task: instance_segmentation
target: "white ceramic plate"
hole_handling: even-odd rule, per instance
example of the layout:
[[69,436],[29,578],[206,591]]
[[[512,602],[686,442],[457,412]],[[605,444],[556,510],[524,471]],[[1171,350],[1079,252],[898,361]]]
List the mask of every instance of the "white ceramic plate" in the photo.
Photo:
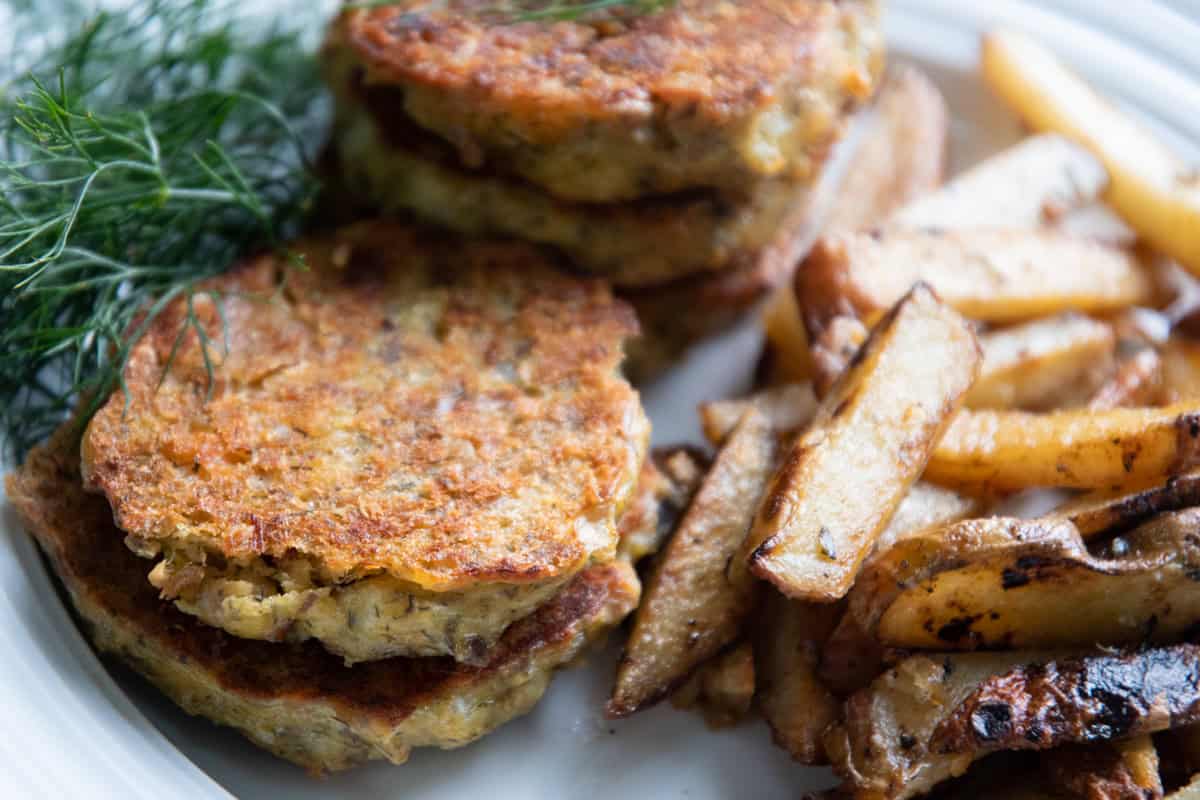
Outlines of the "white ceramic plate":
[[[0,739],[0,765],[5,797],[242,798],[440,798],[683,797],[696,799],[732,797],[783,798],[830,784],[827,771],[798,767],[772,745],[760,721],[718,734],[707,730],[696,716],[661,707],[621,723],[606,722],[598,714],[612,679],[614,648],[592,657],[586,667],[562,673],[538,709],[475,745],[455,752],[417,752],[407,766],[372,765],[318,782],[258,750],[235,733],[186,716],[124,668],[98,661],[76,628],[33,545],[6,504],[0,508],[0,710],[5,730]],[[894,59],[918,62],[940,83],[954,112],[953,163],[957,169],[1015,140],[1021,134],[1015,120],[985,91],[974,70],[979,32],[1000,24],[1024,30],[1046,42],[1111,96],[1138,113],[1194,158],[1200,138],[1200,2],[1175,0],[1188,17],[1148,0],[1074,0],[968,3],[957,0],[892,0],[887,26]],[[696,401],[732,394],[746,386],[761,341],[750,325],[695,351],[684,365],[644,393],[659,443],[700,440],[693,410]]]

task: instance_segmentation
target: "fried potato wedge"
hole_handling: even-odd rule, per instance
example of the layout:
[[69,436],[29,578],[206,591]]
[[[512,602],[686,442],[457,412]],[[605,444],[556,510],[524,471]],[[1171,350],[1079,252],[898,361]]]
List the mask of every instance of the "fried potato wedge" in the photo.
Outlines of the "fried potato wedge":
[[1160,774],[1160,758],[1152,737],[1144,734],[1129,739],[1116,741],[1111,745],[1119,752],[1121,766],[1129,775],[1132,790],[1141,792],[1141,797],[1152,800],[1163,795],[1163,786]]
[[1055,219],[1049,221],[1048,226],[1054,230],[1073,237],[1096,240],[1112,246],[1126,248],[1135,246],[1138,235],[1113,211],[1102,203],[1092,203],[1072,210]]
[[781,377],[790,382],[800,382],[809,378],[812,368],[809,342],[802,321],[793,286],[790,281],[774,291],[763,310],[763,321],[766,338],[775,355],[775,367]]
[[1200,452],[1200,409],[1195,402],[1158,408],[1126,408],[1097,412],[1083,408],[1040,414],[1016,411],[962,411],[955,417],[934,451],[925,474],[926,480],[975,493],[996,493],[1038,487],[1089,489],[1131,488],[1159,482],[1194,465]]
[[1093,203],[1108,184],[1108,174],[1100,162],[1084,148],[1060,136],[1044,135],[1031,137],[965,171],[937,191],[912,203],[895,214],[889,221],[889,227],[945,230],[975,228],[1030,230],[1035,229],[1073,209]]
[[1104,535],[1123,533],[1138,526],[1161,513],[1175,511],[1200,504],[1200,470],[1192,470],[1169,478],[1163,483],[1127,491],[1100,491],[1085,493],[1069,500],[1050,513],[1049,517],[1068,520],[1086,540]]
[[1096,392],[1087,404],[1089,409],[1099,411],[1122,407],[1136,407],[1153,405],[1161,395],[1162,373],[1162,360],[1157,350],[1151,347],[1142,347],[1119,360],[1113,374]]
[[1093,744],[1068,744],[1043,754],[1042,769],[1049,787],[1054,794],[1067,798],[1099,798],[1141,800],[1160,800],[1163,796],[1163,787],[1158,768],[1159,759],[1150,735],[1141,735],[1128,740]]
[[606,712],[611,717],[626,716],[663,698],[688,678],[692,671],[738,638],[743,620],[753,606],[757,588],[748,580],[733,582],[726,577],[726,566],[737,551],[751,523],[757,502],[776,460],[776,436],[767,419],[755,409],[750,409],[727,439],[647,579],[645,591],[617,670],[616,684]]
[[963,402],[970,408],[1042,410],[1080,404],[1093,397],[1112,368],[1115,339],[1111,326],[1080,314],[1068,313],[986,333],[980,337],[983,359],[979,377]]
[[991,518],[954,524],[946,531],[934,531],[902,541],[865,568],[852,603],[852,614],[886,646],[916,649],[1045,648],[1175,641],[1200,624],[1200,592],[1195,581],[1200,562],[1200,508],[1163,514],[1092,554],[1069,522]]
[[847,700],[842,721],[826,730],[825,745],[836,774],[842,779],[846,794],[862,800],[900,800],[924,794],[941,782],[965,773],[973,761],[984,753],[962,752],[941,753],[931,747],[934,734],[980,686],[995,675],[1002,675],[1040,658],[1035,655],[1012,652],[960,654],[945,656],[915,656],[904,660],[874,680],[869,687],[857,692]]
[[749,642],[741,642],[701,665],[680,689],[671,696],[671,705],[682,710],[698,710],[710,727],[716,729],[729,727],[741,721],[749,714],[754,697],[756,685],[755,662],[753,648]]
[[1162,397],[1168,404],[1188,400],[1200,400],[1200,343],[1176,337],[1169,340],[1164,346],[1162,352]]
[[847,612],[842,614],[836,626],[821,650],[817,674],[825,686],[837,695],[844,697],[864,688],[885,670],[886,650],[873,635],[864,629],[853,615]]
[[1162,784],[1156,771],[1149,770],[1156,764],[1153,744],[1146,735],[1125,741],[1064,745],[1048,752],[1038,754],[1015,752],[997,753],[973,764],[965,776],[939,786],[933,796],[941,800],[1162,800]]
[[[869,572],[872,561],[885,555],[898,541],[937,529],[982,511],[979,500],[919,480],[912,486],[878,540],[874,551],[864,563],[860,576]],[[826,686],[839,695],[847,695],[862,688],[883,671],[885,650],[873,634],[862,627],[852,613],[841,614],[836,627],[824,643],[821,653],[819,675]],[[854,598],[856,590],[852,589],[849,597]]]
[[982,510],[982,504],[975,498],[923,481],[917,481],[908,491],[887,526],[878,538],[874,552],[867,561],[885,555],[896,543],[931,529],[964,519]]
[[751,406],[764,415],[772,428],[780,433],[795,430],[811,421],[817,407],[817,401],[810,382],[784,385],[763,390],[744,398],[714,401],[702,404],[698,409],[703,431],[709,442],[715,446],[720,446]]
[[1083,145],[1101,159],[1112,177],[1104,199],[1151,245],[1195,273],[1200,273],[1200,176],[1150,132],[1093,90],[1085,81],[1059,61],[1055,55],[1026,36],[1008,30],[986,34],[982,48],[982,70],[986,81],[1034,130],[1058,132]]
[[817,675],[820,649],[842,611],[838,604],[819,604],[792,600],[771,591],[764,600],[762,613],[755,626],[755,649],[758,705],[771,730],[774,741],[797,761],[808,764],[827,764],[822,739],[823,731],[839,717],[841,705]]
[[1200,721],[1200,645],[1184,644],[1124,654],[1105,654],[1027,665],[983,681],[950,715],[939,723],[930,741],[932,751],[942,753],[962,753],[984,748],[1045,750],[1066,742],[1093,741],[1124,738],[1166,730]]
[[[878,225],[907,204],[941,185],[945,167],[948,132],[948,113],[943,96],[927,76],[913,67],[901,66],[889,75],[879,93],[854,157],[848,165],[837,194],[826,216],[825,230],[858,230]],[[766,336],[776,355],[775,367],[786,381],[803,381],[811,376],[813,367],[807,333],[803,325],[793,286],[787,285],[777,289],[763,311]]]
[[826,230],[860,230],[880,224],[901,208],[936,189],[941,183],[945,167],[949,124],[946,103],[940,92],[927,76],[912,66],[900,66],[888,75],[878,94],[859,147],[844,176],[841,187],[826,219]]
[[1095,742],[1150,733],[1189,723],[1200,716],[1200,646],[1180,645],[1132,654],[1107,654],[1070,657],[1011,652],[916,656],[904,660],[848,700],[842,722],[831,727],[824,739],[835,769],[853,796],[865,800],[902,800],[925,793],[944,780],[964,773],[973,760],[1000,750],[1045,750],[1071,742]]
[[1019,752],[1004,752],[994,754],[972,764],[964,775],[941,784],[931,796],[940,800],[1071,800],[1072,796],[1064,796],[1054,789],[1038,763],[1038,754]]
[[968,323],[944,305],[925,285],[918,285],[880,322],[845,373],[822,402],[811,425],[794,440],[765,493],[741,555],[730,564],[731,577],[747,563],[755,575],[771,582],[788,596],[820,602],[834,600],[846,594],[861,563],[922,469],[934,445],[977,374],[980,352]]
[[869,334],[869,330],[857,318],[848,316],[838,316],[829,321],[822,331],[814,332],[814,343],[812,349],[812,366],[813,384],[817,397],[824,398],[854,358]]
[[798,276],[798,297],[810,336],[834,316],[855,316],[870,324],[918,282],[927,282],[947,305],[973,319],[995,323],[1012,323],[1066,311],[1105,312],[1152,301],[1155,286],[1135,256],[1104,244],[1043,231],[970,230],[966,231],[901,231],[875,236],[868,234],[833,234],[821,238],[807,257]]
[[620,517],[618,555],[631,563],[635,563],[657,552],[670,534],[698,486],[706,468],[704,456],[689,448],[656,449],[642,465],[641,485],[650,487],[649,491],[640,492]]

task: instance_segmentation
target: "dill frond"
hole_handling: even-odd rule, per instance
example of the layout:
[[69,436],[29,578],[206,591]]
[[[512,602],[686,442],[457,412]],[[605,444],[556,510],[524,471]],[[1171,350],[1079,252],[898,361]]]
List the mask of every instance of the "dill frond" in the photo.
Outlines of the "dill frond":
[[[503,23],[546,21],[600,20],[643,15],[653,13],[674,5],[677,0],[498,0],[493,4],[485,7],[485,12],[496,20]],[[367,8],[388,6],[394,4],[394,0],[351,0],[345,5],[352,8]]]
[[[189,300],[198,282],[217,274],[251,249],[277,246],[295,231],[315,192],[308,159],[324,130],[324,102],[308,37],[323,21],[311,3],[272,26],[238,11],[236,3],[217,0],[141,0],[119,10],[94,11],[75,1],[63,3],[74,26],[60,41],[51,41],[24,74],[0,77],[0,366],[0,434],[9,453],[18,456],[43,437],[83,398],[86,418],[119,384],[130,346],[155,312],[177,297]],[[18,8],[16,29],[29,20]]]
[[622,16],[628,15],[637,16],[653,13],[673,5],[676,0],[539,0],[525,1],[517,0],[506,13],[513,21],[558,21],[588,18]]

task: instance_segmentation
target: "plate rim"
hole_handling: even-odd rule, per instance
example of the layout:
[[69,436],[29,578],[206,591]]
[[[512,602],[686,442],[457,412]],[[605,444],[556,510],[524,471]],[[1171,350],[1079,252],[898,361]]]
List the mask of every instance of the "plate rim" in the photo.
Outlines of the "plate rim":
[[[10,788],[23,790],[28,797],[119,796],[158,800],[165,794],[228,799],[234,796],[169,740],[115,681],[74,622],[73,612],[64,605],[37,547],[25,533],[5,497],[0,512],[0,642],[8,654],[0,664],[0,703],[23,736],[0,741],[0,760],[11,777]],[[1200,109],[1200,24],[1154,0],[1145,3],[1135,15],[1121,12],[1115,5],[1081,0],[1055,0],[1053,6],[1018,0],[976,5],[950,0],[899,0],[888,7],[890,29],[975,31],[996,23],[1027,31],[1046,43],[1084,73],[1129,104],[1200,140],[1200,119],[1185,120],[1188,109]],[[46,757],[50,754],[88,754],[87,766],[69,771]],[[1154,92],[1130,92],[1109,87],[1137,84],[1155,86]],[[69,725],[55,724],[54,717],[69,720]],[[104,734],[105,746],[97,745],[96,736]],[[1103,60],[1088,56],[1104,52]]]

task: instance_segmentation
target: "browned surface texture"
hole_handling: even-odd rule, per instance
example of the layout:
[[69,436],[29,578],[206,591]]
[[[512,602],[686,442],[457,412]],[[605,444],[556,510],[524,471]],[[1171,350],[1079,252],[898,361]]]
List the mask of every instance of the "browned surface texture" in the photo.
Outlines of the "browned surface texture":
[[1116,341],[1112,326],[1079,314],[1067,313],[989,332],[980,336],[983,359],[979,377],[964,401],[967,408],[1018,409],[1040,411],[1086,404],[1103,393],[1112,397],[1109,407],[1123,404],[1117,398],[1133,380],[1115,381],[1110,389],[1104,386],[1115,370],[1114,360]]
[[789,383],[760,390],[748,396],[734,399],[711,401],[700,405],[698,410],[704,435],[714,447],[719,447],[749,409],[754,408],[762,414],[777,433],[784,436],[790,435],[810,421],[817,408],[817,400],[809,383]]
[[775,458],[775,435],[764,417],[751,408],[720,451],[647,579],[645,602],[639,607],[617,671],[617,680],[606,712],[615,717],[628,715],[659,700],[681,684],[695,668],[734,641],[755,601],[756,587],[743,574],[736,580],[727,579],[726,567],[749,527],[757,497],[769,475]]
[[1122,408],[1099,411],[1078,409],[1041,413],[1010,411],[962,411],[957,415],[934,450],[925,474],[926,480],[980,494],[1018,490],[1034,487],[1059,487],[1095,490],[1129,491],[1165,481],[1194,467],[1200,455],[1200,415],[1193,402],[1161,407]]
[[1124,742],[1087,745],[1068,745],[1049,752],[1043,756],[1042,767],[1049,785],[1068,797],[1086,800],[1156,800],[1163,796],[1163,787],[1159,778],[1157,754],[1149,736],[1140,736]]
[[865,138],[847,172],[843,186],[829,215],[827,231],[858,230],[879,225],[899,209],[938,187],[941,183],[946,160],[949,129],[948,111],[942,94],[926,75],[913,67],[901,66],[887,76],[878,94],[873,111],[868,113]]
[[[352,60],[363,67],[368,82],[404,87],[404,112],[457,145],[465,162],[478,164],[488,158],[565,196],[608,201],[720,182],[739,189],[749,177],[800,171],[810,150],[822,151],[838,127],[842,108],[870,96],[881,61],[882,46],[875,23],[876,3],[821,0],[756,0],[734,3],[711,0],[683,0],[665,11],[610,21],[503,24],[485,0],[459,0],[438,4],[409,0],[376,8],[345,11],[334,24],[327,45],[331,60]],[[574,180],[584,171],[592,173],[587,181]]]
[[977,374],[980,357],[975,335],[960,316],[948,308],[922,283],[911,290],[876,327],[817,410],[813,422],[792,441],[761,500],[750,532],[733,566],[748,564],[751,570],[789,596],[821,603],[845,596],[861,564],[907,492],[920,475],[932,450]]
[[8,497],[51,559],[99,649],[119,655],[190,712],[239,728],[258,744],[313,771],[340,769],[374,757],[403,762],[412,746],[460,746],[528,709],[543,690],[550,670],[569,661],[589,638],[620,619],[637,602],[637,581],[624,561],[588,569],[547,605],[510,628],[482,666],[464,666],[448,658],[392,659],[349,667],[315,644],[291,645],[241,640],[195,621],[160,599],[145,579],[144,563],[123,547],[105,500],[81,490],[78,463],[68,431],[32,453],[22,470],[8,477]]
[[1056,508],[1051,516],[1069,519],[1086,539],[1111,534],[1119,534],[1136,527],[1159,513],[1178,510],[1200,504],[1200,470],[1192,470],[1173,476],[1156,486],[1136,488],[1131,492],[1093,492],[1081,495]]
[[823,328],[824,322],[840,314],[854,315],[872,323],[919,281],[927,282],[950,307],[975,320],[1007,324],[1063,311],[1106,312],[1152,301],[1153,284],[1137,258],[1125,251],[1095,241],[1073,238],[1058,233],[976,229],[959,231],[894,231],[881,234],[835,234],[819,239],[798,275],[798,295],[810,335]]
[[[1069,212],[1096,203],[1108,183],[1108,174],[1103,166],[1087,149],[1058,135],[1039,135],[1029,137],[963,172],[937,191],[919,198],[892,216],[888,224],[897,228],[915,229],[962,230],[976,228],[997,228],[1013,230],[1028,230],[1053,224]],[[1105,241],[1121,241],[1120,237],[1102,236]]]
[[[648,430],[635,393],[618,375],[623,339],[636,330],[631,312],[599,285],[558,277],[522,247],[446,241],[398,225],[367,224],[297,246],[310,268],[286,270],[272,257],[253,261],[212,283],[193,309],[212,339],[207,352],[217,365],[209,387],[201,343],[192,331],[182,337],[169,372],[162,374],[188,307],[172,303],[135,347],[125,374],[129,397],[116,394],[91,422],[83,446],[86,483],[108,496],[119,524],[143,551],[197,549],[234,561],[295,556],[310,561],[325,580],[344,580],[382,572],[435,591],[488,581],[527,584],[573,573],[593,557],[610,555],[616,543],[615,518],[634,488]],[[223,315],[230,351],[220,347]]]
[[1173,642],[1190,635],[1200,621],[1200,596],[1195,579],[1200,562],[1196,534],[1200,527],[1200,508],[1164,514],[1090,553],[1074,527],[1062,520],[1019,520],[997,517],[961,522],[904,540],[865,567],[851,595],[852,610],[859,624],[888,646],[917,649],[1024,649],[1100,645],[1136,645],[1145,642]]
[[840,716],[841,707],[819,676],[817,671],[820,652],[842,610],[839,605],[809,603],[791,600],[771,591],[764,600],[762,612],[755,621],[755,660],[758,685],[756,697],[760,711],[771,729],[773,740],[796,760],[808,764],[827,764],[822,738],[825,728]]
[[[1200,648],[1192,644],[1135,653],[1083,655],[1011,652],[914,656],[901,661],[847,701],[843,722],[829,729],[825,741],[835,768],[850,795],[861,800],[898,800],[923,794],[942,782],[965,773],[974,761],[1000,750],[1045,750],[1073,743],[1097,743],[1188,724],[1200,710]],[[1147,771],[1134,757],[1129,763],[1141,774]],[[1014,790],[997,796],[1023,796]],[[1051,791],[1029,797],[1054,796]]]
[[980,749],[1047,749],[1064,742],[1084,742],[1111,739],[1153,732],[1200,721],[1200,645],[1179,645],[1130,655],[1104,655],[1024,666],[986,679],[936,728],[930,742],[932,752],[946,754],[967,752]]
[[673,693],[670,700],[672,706],[681,710],[694,710],[700,713],[710,729],[726,728],[744,721],[750,713],[755,694],[756,666],[752,645],[748,642],[742,642],[731,647],[698,667],[683,686]]
[[579,271],[608,278],[622,288],[656,286],[689,276],[749,267],[762,249],[807,221],[814,183],[787,178],[764,179],[735,194],[703,189],[606,204],[567,202],[523,181],[489,171],[464,169],[446,143],[418,129],[398,133],[393,123],[387,136],[383,122],[363,103],[349,104],[338,117],[334,138],[341,166],[343,190],[365,206],[390,214],[412,214],[426,222],[469,235],[505,235],[553,247],[568,256]]

